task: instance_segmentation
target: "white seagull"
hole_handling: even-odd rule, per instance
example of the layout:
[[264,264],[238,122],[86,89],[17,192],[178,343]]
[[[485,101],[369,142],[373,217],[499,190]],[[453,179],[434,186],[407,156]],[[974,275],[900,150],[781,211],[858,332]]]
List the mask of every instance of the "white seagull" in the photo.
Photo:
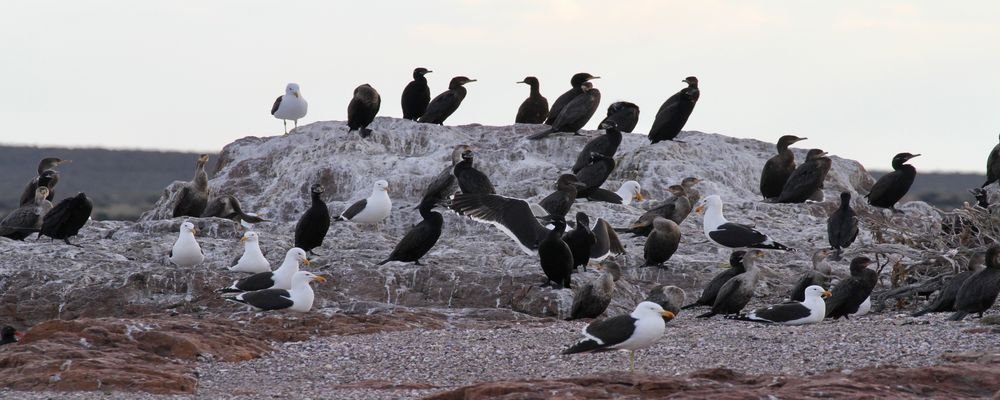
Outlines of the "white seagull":
[[618,191],[614,192],[622,199],[622,205],[630,205],[634,201],[640,201],[644,200],[641,194],[641,186],[637,181],[631,180],[623,183],[622,184]]
[[231,286],[218,290],[225,293],[251,291],[275,288],[276,289],[289,289],[291,286],[291,279],[294,274],[299,271],[299,264],[301,263],[306,265],[310,264],[305,251],[298,247],[288,250],[284,261],[279,268],[272,272],[261,272],[239,280],[234,281]]
[[359,223],[374,224],[382,221],[390,215],[391,209],[391,201],[388,195],[389,189],[388,181],[380,180],[375,182],[372,193],[368,198],[357,201],[342,213],[334,219],[337,221],[343,221],[347,220]]
[[259,237],[257,233],[252,231],[248,231],[241,237],[240,241],[244,243],[244,251],[241,257],[228,269],[234,272],[263,273],[271,271],[270,265],[268,261],[264,256],[259,245]]
[[825,318],[826,311],[824,298],[829,297],[831,292],[824,290],[821,286],[813,285],[806,288],[804,292],[805,299],[801,302],[792,300],[752,311],[744,315],[730,318],[732,319],[788,325],[801,325],[819,323]]
[[795,251],[792,249],[775,241],[766,235],[749,226],[727,221],[723,215],[723,204],[719,195],[710,195],[700,200],[694,211],[698,213],[704,213],[703,224],[704,233],[709,240],[723,247],[734,249],[750,248],[783,250],[784,251]]
[[169,254],[169,260],[174,264],[183,267],[191,267],[199,264],[206,258],[195,237],[197,231],[191,222],[183,222],[180,227],[178,238],[175,242]]
[[297,121],[306,115],[308,107],[308,103],[302,96],[298,84],[294,83],[290,83],[286,85],[285,94],[277,98],[272,106],[271,113],[275,118],[283,120],[286,135],[288,133],[287,126],[287,120],[294,120],[294,128],[297,128]]
[[663,335],[665,328],[665,318],[674,318],[674,313],[665,310],[657,303],[645,301],[638,304],[634,311],[630,314],[617,316],[592,322],[582,331],[584,338],[569,348],[563,351],[562,354],[570,354],[586,352],[599,352],[615,350],[630,351],[630,371],[634,369],[634,351],[654,345]]
[[242,293],[229,300],[249,305],[258,309],[266,311],[275,310],[286,310],[306,313],[311,310],[315,296],[310,283],[314,281],[322,283],[326,282],[325,278],[306,271],[299,271],[292,276],[290,289],[267,289]]

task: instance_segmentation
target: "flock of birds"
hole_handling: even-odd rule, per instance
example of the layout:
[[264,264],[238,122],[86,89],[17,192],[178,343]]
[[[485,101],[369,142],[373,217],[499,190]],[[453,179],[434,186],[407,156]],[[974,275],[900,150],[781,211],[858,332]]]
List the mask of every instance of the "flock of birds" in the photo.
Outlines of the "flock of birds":
[[[443,217],[433,209],[442,206],[474,221],[495,226],[527,254],[537,257],[546,281],[541,285],[555,289],[573,289],[572,274],[592,264],[603,273],[576,291],[569,319],[597,318],[606,311],[623,269],[608,257],[625,253],[617,234],[646,236],[643,250],[644,266],[663,266],[679,248],[681,237],[680,225],[692,211],[703,214],[704,237],[719,247],[731,249],[730,267],[711,279],[696,302],[684,305],[684,291],[674,286],[659,285],[629,314],[594,321],[583,330],[584,337],[563,353],[642,349],[654,343],[663,335],[665,324],[683,309],[710,307],[699,319],[721,314],[731,319],[790,325],[801,325],[867,313],[877,276],[868,257],[858,256],[850,261],[850,276],[837,277],[827,262],[839,260],[841,251],[852,245],[858,234],[858,215],[852,208],[850,192],[841,193],[839,207],[828,216],[827,227],[830,248],[813,253],[813,268],[797,279],[787,301],[744,313],[759,280],[757,263],[766,250],[795,251],[748,224],[728,221],[723,214],[723,202],[719,195],[701,196],[695,187],[701,180],[692,176],[668,188],[671,197],[645,211],[630,226],[615,228],[607,221],[577,211],[570,222],[566,219],[577,200],[623,204],[644,200],[638,182],[628,180],[616,192],[601,187],[615,168],[615,157],[624,132],[631,132],[637,123],[640,108],[631,102],[615,102],[598,126],[605,132],[586,142],[570,171],[555,178],[554,191],[537,203],[498,194],[488,176],[474,167],[475,147],[464,144],[455,145],[450,162],[426,188],[416,208],[423,220],[412,226],[382,262],[420,262],[442,235]],[[299,269],[322,243],[333,221],[378,224],[391,214],[390,186],[385,180],[377,180],[369,197],[359,200],[334,217],[323,199],[324,187],[317,183],[310,187],[311,203],[294,226],[294,245],[274,271],[260,249],[259,234],[250,230],[243,235],[244,253],[229,266],[231,272],[250,274],[219,290],[227,299],[263,310],[310,311],[315,297],[310,282],[325,282],[325,278]],[[46,158],[38,165],[38,174],[25,188],[20,207],[0,221],[0,236],[22,240],[34,233],[68,241],[88,221],[92,205],[83,193],[51,206],[60,158]],[[788,135],[777,140],[777,152],[762,167],[759,189],[764,201],[778,203],[823,202],[823,184],[833,162],[824,150],[812,149],[798,166],[789,146],[806,139]],[[517,111],[515,122],[546,125],[545,129],[526,138],[537,141],[561,132],[578,135],[599,107],[600,91],[592,85],[597,76],[582,72],[572,76],[571,87],[550,106],[540,93],[538,79],[530,76],[517,83],[529,84],[530,94]],[[953,311],[952,321],[990,309],[1000,291],[1000,247],[994,246],[981,258],[986,267],[955,276],[930,306],[914,314]],[[451,79],[448,90],[431,99],[424,68],[416,68],[400,99],[404,118],[424,123],[442,124],[458,108],[467,94],[465,85],[476,80],[461,76]],[[206,169],[207,154],[198,158],[194,178],[182,186],[174,198],[173,217],[220,217],[250,224],[264,219],[244,212],[235,196],[223,196],[210,200]],[[700,97],[697,77],[686,77],[686,86],[666,100],[658,111],[647,136],[652,144],[676,140]],[[869,205],[898,212],[895,204],[906,195],[917,173],[907,162],[918,155],[903,152],[892,157],[893,172],[881,177],[866,196]],[[348,109],[348,127],[364,138],[373,134],[369,126],[380,109],[380,94],[367,83],[356,88]],[[177,266],[194,267],[206,258],[195,237],[195,224],[185,220],[168,257]],[[309,108],[297,84],[291,83],[273,105],[271,115],[295,126]],[[987,185],[1000,180],[1000,144],[989,155]]]

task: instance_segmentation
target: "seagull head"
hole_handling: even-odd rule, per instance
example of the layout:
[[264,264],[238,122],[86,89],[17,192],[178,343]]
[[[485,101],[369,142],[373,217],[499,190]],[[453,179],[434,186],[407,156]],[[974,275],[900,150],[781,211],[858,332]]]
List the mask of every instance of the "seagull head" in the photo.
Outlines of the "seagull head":
[[306,285],[311,282],[325,283],[327,280],[325,277],[317,275],[307,271],[298,271],[293,275],[292,280],[292,285],[295,286],[302,285]]
[[291,95],[297,98],[301,98],[301,94],[299,86],[297,83],[290,83],[286,85],[286,89],[285,91],[286,95]]
[[668,320],[673,318],[676,316],[670,311],[666,311],[658,303],[647,301],[639,303],[631,315],[637,319],[650,318],[657,318],[661,317]]
[[820,286],[816,285],[811,285],[805,289],[805,297],[815,297],[826,298],[831,297],[832,293],[824,289]]
[[286,254],[286,260],[291,259],[298,263],[305,265],[310,265],[311,261],[309,260],[305,251],[300,248],[296,247],[289,250]]
[[697,206],[694,211],[697,213],[702,213],[706,211],[706,209],[716,209],[721,208],[722,204],[721,198],[717,195],[710,195],[700,200]]
[[641,186],[637,181],[631,180],[623,183],[621,188],[624,193],[631,193],[633,201],[643,201],[644,199],[641,193]]
[[377,192],[379,191],[390,192],[390,188],[388,182],[384,180],[379,180],[375,182],[374,187],[374,191]]
[[240,241],[245,242],[249,241],[250,242],[257,242],[259,238],[257,233],[252,231],[248,231],[241,237]]
[[189,232],[193,235],[197,235],[197,231],[194,224],[190,222],[186,222],[182,223],[180,228],[180,232],[184,233],[185,232]]

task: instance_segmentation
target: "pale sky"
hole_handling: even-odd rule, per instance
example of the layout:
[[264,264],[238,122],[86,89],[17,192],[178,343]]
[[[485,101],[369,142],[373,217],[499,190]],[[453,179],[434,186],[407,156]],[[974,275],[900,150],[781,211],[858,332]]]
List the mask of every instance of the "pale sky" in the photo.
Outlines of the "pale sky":
[[772,141],[784,133],[810,137],[802,147],[819,147],[841,157],[857,159],[871,169],[887,169],[895,152],[924,153],[912,162],[918,169],[981,172],[1000,131],[1000,2],[888,1],[462,1],[31,1],[4,2],[0,20],[0,144],[18,144],[213,151],[240,137],[282,134],[281,123],[269,114],[271,104],[289,82],[299,83],[311,109],[302,123],[344,119],[354,86],[369,82],[382,96],[381,116],[400,117],[399,95],[417,65],[436,71],[428,76],[433,94],[445,90],[450,77],[463,75],[480,80],[468,85],[469,95],[447,124],[509,125],[529,88],[513,83],[528,75],[537,76],[550,103],[567,89],[572,73],[587,72],[603,77],[594,83],[603,93],[601,108],[585,129],[594,129],[610,103],[621,99],[637,103],[642,110],[637,132],[646,132],[660,104],[684,85],[679,80],[694,74],[701,82],[702,96],[685,129]]

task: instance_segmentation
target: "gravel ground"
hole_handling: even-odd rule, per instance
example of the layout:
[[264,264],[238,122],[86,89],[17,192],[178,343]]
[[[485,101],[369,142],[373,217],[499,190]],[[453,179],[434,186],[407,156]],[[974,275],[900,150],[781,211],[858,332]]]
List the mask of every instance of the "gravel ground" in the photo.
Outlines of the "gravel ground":
[[[278,344],[276,351],[263,358],[241,363],[205,363],[199,366],[200,384],[197,398],[287,398],[388,399],[411,398],[477,382],[506,379],[571,377],[628,369],[628,354],[618,352],[564,356],[558,353],[574,341],[586,323],[557,321],[549,323],[511,322],[497,329],[452,329],[325,337],[303,342]],[[797,327],[775,326],[714,318],[710,320],[695,320],[696,313],[686,312],[667,325],[667,333],[657,345],[638,353],[636,371],[657,374],[682,374],[703,368],[724,367],[747,373],[809,375],[818,372],[888,365],[915,367],[941,363],[940,356],[946,352],[975,352],[996,351],[997,334],[962,332],[980,324],[969,321],[957,323],[944,321],[947,314],[935,314],[916,319],[900,315],[883,314]],[[178,399],[191,397],[116,393],[100,395],[93,393],[33,393],[0,391],[0,397],[29,399],[68,398]]]

